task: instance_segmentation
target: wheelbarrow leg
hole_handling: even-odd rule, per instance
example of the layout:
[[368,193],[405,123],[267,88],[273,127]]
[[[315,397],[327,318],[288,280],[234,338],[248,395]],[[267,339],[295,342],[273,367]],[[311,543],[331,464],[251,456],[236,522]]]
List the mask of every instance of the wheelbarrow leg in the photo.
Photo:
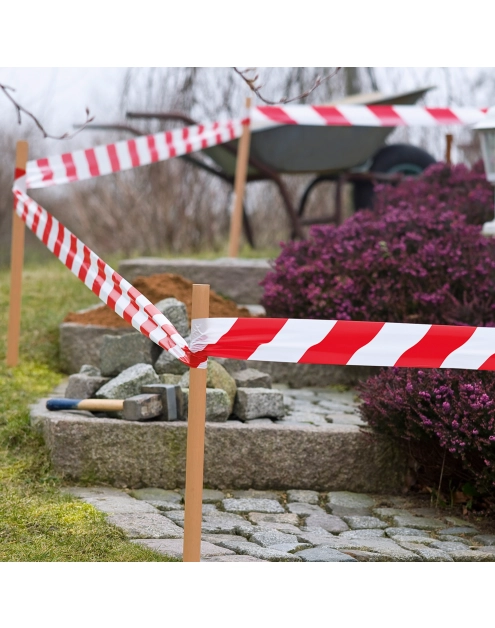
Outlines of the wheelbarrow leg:
[[278,187],[285,205],[285,208],[292,226],[291,239],[302,239],[303,237],[302,227],[297,213],[292,203],[289,192],[281,179],[277,174],[273,174],[272,179]]
[[339,175],[337,179],[336,185],[335,196],[335,222],[338,227],[342,224],[342,197],[343,185],[345,182],[345,175]]

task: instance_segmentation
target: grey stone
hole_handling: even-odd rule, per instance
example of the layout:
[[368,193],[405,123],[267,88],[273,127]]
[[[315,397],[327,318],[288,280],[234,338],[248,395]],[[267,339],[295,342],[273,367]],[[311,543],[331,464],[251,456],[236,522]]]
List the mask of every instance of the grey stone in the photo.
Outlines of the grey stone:
[[283,513],[284,509],[277,501],[268,499],[243,498],[239,499],[231,498],[226,498],[222,502],[225,511],[233,513],[248,513],[252,512],[271,513]]
[[249,542],[245,540],[240,540],[238,541],[219,541],[218,545],[232,550],[240,554],[246,554],[269,561],[294,562],[300,561],[300,558],[287,552],[283,552],[269,548],[264,548],[257,544]]
[[404,543],[413,543],[425,545],[431,545],[437,541],[436,539],[425,536],[415,536],[397,535],[393,537],[394,542],[402,545]]
[[287,504],[287,510],[291,513],[296,514],[300,516],[321,515],[326,515],[325,511],[320,507],[316,505],[303,502],[292,502]]
[[250,512],[247,517],[255,524],[261,525],[270,523],[271,524],[280,524],[297,526],[299,521],[297,514],[282,513],[284,514],[271,514],[256,512]]
[[346,491],[331,491],[328,495],[327,508],[332,514],[339,515],[369,515],[375,503],[374,499],[365,494]]
[[280,501],[280,495],[272,491],[261,490],[251,489],[245,490],[234,490],[231,495],[235,498],[269,499],[272,500]]
[[443,518],[452,526],[461,527],[469,526],[467,527],[474,528],[474,526],[469,524],[465,519],[461,519],[460,517],[451,516],[447,516]]
[[328,543],[333,541],[336,537],[332,534],[322,528],[316,527],[303,527],[297,535],[297,537],[300,542],[307,542],[315,546],[324,545]]
[[342,516],[343,520],[347,523],[350,528],[354,530],[361,529],[384,529],[388,527],[386,523],[375,517],[369,516]]
[[382,538],[360,539],[344,539],[339,537],[335,537],[324,545],[343,551],[348,549],[352,550],[370,551],[387,558],[392,561],[405,562],[417,562],[421,561],[418,555],[413,552],[404,549],[390,539]]
[[174,385],[160,383],[156,384],[142,386],[141,391],[144,394],[156,394],[160,395],[162,407],[161,420],[175,421],[176,420],[185,420],[184,409],[184,397],[182,389],[179,385]]
[[[226,370],[226,369],[217,362],[213,360],[208,360],[206,389],[217,389],[222,390],[227,394],[230,403],[229,408],[229,415],[232,413],[237,389],[234,379]],[[189,369],[182,377],[178,384],[184,388],[189,388]]]
[[382,507],[380,508],[373,508],[372,513],[377,516],[382,518],[389,519],[396,515],[409,515],[408,511],[403,509],[387,507]]
[[190,331],[189,327],[189,323],[186,306],[184,303],[174,298],[165,298],[154,305],[172,324],[180,335],[184,338],[189,335]]
[[122,514],[135,514],[150,513],[157,514],[157,510],[149,504],[145,502],[134,499],[125,493],[116,489],[100,487],[89,488],[79,487],[71,487],[64,490],[68,493],[83,500],[102,512],[113,515]]
[[345,531],[339,534],[339,538],[353,539],[368,538],[378,538],[386,536],[384,530],[376,529],[357,529]]
[[284,416],[285,412],[282,393],[276,390],[261,388],[238,388],[234,408],[234,414],[242,420],[247,420],[265,417],[280,418]]
[[265,529],[257,531],[249,537],[249,541],[265,547],[269,547],[277,544],[288,543],[297,544],[298,539],[295,535],[285,534],[276,530]]
[[[176,385],[180,382],[182,375],[179,374],[177,375],[165,373],[163,374],[159,374],[159,378],[161,383],[163,384],[170,385]],[[155,365],[155,371],[156,369],[156,363]]]
[[455,562],[495,562],[495,555],[491,553],[485,552],[478,550],[470,550],[465,549],[461,550],[451,551],[450,554]]
[[141,421],[159,417],[162,415],[163,410],[162,399],[161,395],[155,394],[139,394],[124,400],[122,418],[129,421]]
[[100,349],[105,335],[111,335],[120,336],[131,333],[136,333],[132,327],[126,328],[111,328],[94,325],[85,325],[67,322],[60,324],[59,329],[60,361],[62,371],[66,373],[77,373],[84,364],[89,364],[99,367],[100,363]]
[[358,562],[356,559],[340,551],[324,546],[319,546],[314,548],[303,550],[294,554],[306,562]]
[[101,373],[100,369],[90,364],[83,364],[80,369],[79,372],[80,375],[85,375],[91,377],[101,377]]
[[480,546],[476,547],[472,547],[469,549],[474,549],[481,552],[490,554],[495,555],[495,546]]
[[159,383],[159,379],[153,368],[150,364],[135,364],[125,370],[98,390],[96,394],[96,398],[105,399],[124,399],[139,394],[143,385]]
[[205,504],[213,504],[221,501],[225,498],[225,494],[221,491],[212,489],[203,489],[202,498],[202,502]]
[[122,529],[129,538],[140,538],[153,539],[164,538],[175,539],[182,538],[183,534],[183,530],[178,526],[166,517],[160,514],[144,513],[131,514],[118,514],[110,515],[107,519],[108,522]]
[[437,541],[433,541],[430,545],[435,548],[451,553],[457,551],[462,551],[466,550],[466,546],[462,543],[449,542]]
[[396,527],[406,527],[418,529],[429,530],[436,530],[443,527],[444,525],[441,521],[434,519],[424,517],[420,517],[412,515],[398,515],[393,517],[393,521]]
[[94,396],[95,393],[105,384],[109,381],[109,378],[104,377],[90,376],[83,374],[74,374],[69,376],[67,387],[65,393],[65,397],[71,399],[88,399]]
[[148,503],[154,507],[158,510],[162,512],[166,512],[183,510],[184,508],[182,504],[160,500],[148,500]]
[[319,495],[316,491],[302,490],[288,490],[287,493],[287,500],[289,503],[294,502],[306,503],[308,504],[317,505],[319,500]]
[[[230,414],[230,401],[228,395],[224,390],[218,389],[206,388],[206,421],[209,422],[222,423],[226,422]],[[184,403],[184,414],[187,418],[188,408],[189,388],[182,388]]]
[[182,503],[182,495],[176,491],[166,490],[159,488],[151,488],[144,488],[132,490],[129,494],[134,498],[146,501],[158,500],[171,503],[180,504]]
[[121,336],[108,335],[104,336],[100,352],[100,368],[103,376],[116,377],[119,373],[136,364],[147,364],[152,365],[155,360],[158,356],[159,347],[143,334],[136,332],[137,333],[128,334]]
[[284,543],[276,544],[269,547],[272,549],[283,552],[294,553],[301,550],[308,549],[312,547],[312,545],[308,543],[301,543],[297,541],[293,543]]
[[201,559],[201,562],[237,562],[270,562],[268,561],[259,559],[252,556],[246,555],[241,555],[233,554],[228,556],[206,557]]
[[297,535],[300,533],[300,529],[296,526],[288,523],[280,523],[265,521],[261,521],[257,524],[259,528],[276,530],[288,534],[293,534]]
[[310,515],[306,520],[306,526],[311,527],[320,527],[330,532],[335,533],[339,533],[345,531],[349,529],[347,525],[343,520],[336,516],[323,513],[325,514],[318,514]]
[[486,546],[495,546],[495,535],[489,534],[482,534],[474,537],[473,536],[473,540]]
[[205,503],[203,500],[202,506],[202,510],[203,514],[209,514],[216,513],[217,511],[216,505],[213,503]]
[[423,537],[430,538],[428,533],[419,529],[414,528],[400,527],[389,527],[385,529],[385,533],[390,537],[393,538],[397,536],[408,536]]
[[414,552],[420,556],[424,561],[429,562],[453,562],[452,558],[447,552],[420,544],[409,542],[403,542],[399,544],[405,549]]
[[445,535],[439,534],[438,536],[438,540],[448,542],[462,543],[466,545],[470,545],[472,539],[469,540],[462,537],[460,537],[453,535]]
[[[138,539],[131,541],[137,544],[144,546],[159,553],[176,558],[182,558],[183,554],[183,539],[156,539]],[[235,553],[231,550],[226,549],[202,540],[200,547],[201,558],[210,558],[235,556]]]
[[478,534],[478,530],[474,528],[470,527],[453,527],[449,528],[438,530],[438,534],[445,535],[457,535],[461,534],[466,535],[473,536]]
[[[154,364],[154,367],[157,374],[162,375],[177,375],[181,377],[185,373],[189,371],[189,367],[174,356],[167,350],[163,350]],[[178,383],[177,381],[172,383]]]
[[233,375],[237,387],[248,388],[271,388],[271,376],[256,369],[248,368],[235,372]]

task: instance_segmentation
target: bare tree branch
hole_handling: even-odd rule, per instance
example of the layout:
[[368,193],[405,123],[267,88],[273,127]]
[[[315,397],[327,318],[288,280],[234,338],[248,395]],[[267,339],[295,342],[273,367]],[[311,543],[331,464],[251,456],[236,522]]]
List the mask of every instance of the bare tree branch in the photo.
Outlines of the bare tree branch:
[[18,123],[21,124],[22,120],[21,114],[23,113],[32,119],[40,130],[45,138],[55,139],[59,140],[66,139],[70,139],[76,135],[90,123],[94,120],[94,117],[90,117],[90,112],[88,108],[86,108],[86,120],[83,125],[79,126],[78,130],[71,134],[67,133],[60,136],[55,136],[48,133],[40,122],[35,116],[16,101],[10,92],[14,92],[16,89],[0,83],[0,89],[10,101],[16,110]]
[[317,76],[315,80],[314,84],[311,88],[295,97],[282,99],[278,101],[269,101],[259,92],[263,88],[262,84],[256,84],[259,76],[256,72],[256,68],[247,68],[242,71],[235,67],[233,67],[234,71],[244,80],[253,93],[254,93],[259,97],[261,101],[269,105],[286,104],[307,97],[318,87],[324,82],[333,77],[338,73],[341,68],[337,67],[335,71],[323,77]]

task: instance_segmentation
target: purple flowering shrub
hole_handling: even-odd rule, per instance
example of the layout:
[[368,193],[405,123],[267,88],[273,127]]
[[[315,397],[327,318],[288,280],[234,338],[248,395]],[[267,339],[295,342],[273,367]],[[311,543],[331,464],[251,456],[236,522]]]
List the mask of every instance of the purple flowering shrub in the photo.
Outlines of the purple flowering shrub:
[[464,215],[451,211],[426,209],[402,201],[399,206],[380,213],[362,210],[339,226],[329,225],[312,227],[308,239],[283,244],[281,253],[263,282],[264,294],[262,301],[269,316],[314,319],[330,319],[484,326],[495,326],[495,242],[481,235],[479,227],[466,224]]
[[453,487],[469,482],[481,493],[493,495],[495,484],[495,374],[487,371],[432,369],[425,370],[398,368],[385,369],[360,385],[361,403],[360,412],[363,419],[376,431],[398,440],[409,452],[421,468],[422,480],[438,484],[443,463],[443,485]]
[[422,206],[438,211],[450,210],[465,214],[467,224],[480,225],[493,219],[494,214],[493,203],[493,187],[486,179],[483,163],[480,159],[471,170],[462,164],[451,166],[445,163],[437,163],[430,166],[417,178],[407,179],[395,186],[382,184],[375,186],[374,211],[379,212],[384,211],[391,207],[398,207],[400,203],[405,202],[409,205],[418,208]]

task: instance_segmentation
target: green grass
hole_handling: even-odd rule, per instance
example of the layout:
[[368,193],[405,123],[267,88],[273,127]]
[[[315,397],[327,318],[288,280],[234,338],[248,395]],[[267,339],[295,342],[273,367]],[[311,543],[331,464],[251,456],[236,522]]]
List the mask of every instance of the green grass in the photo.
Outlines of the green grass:
[[175,561],[127,541],[120,530],[106,523],[104,515],[91,506],[62,493],[63,482],[54,476],[51,470],[47,451],[39,435],[32,431],[29,424],[29,405],[41,396],[47,396],[64,376],[59,372],[58,351],[58,326],[69,310],[81,309],[99,301],[96,297],[57,260],[41,266],[27,266],[24,272],[19,366],[9,369],[5,365],[10,277],[8,270],[0,271],[0,561]]

